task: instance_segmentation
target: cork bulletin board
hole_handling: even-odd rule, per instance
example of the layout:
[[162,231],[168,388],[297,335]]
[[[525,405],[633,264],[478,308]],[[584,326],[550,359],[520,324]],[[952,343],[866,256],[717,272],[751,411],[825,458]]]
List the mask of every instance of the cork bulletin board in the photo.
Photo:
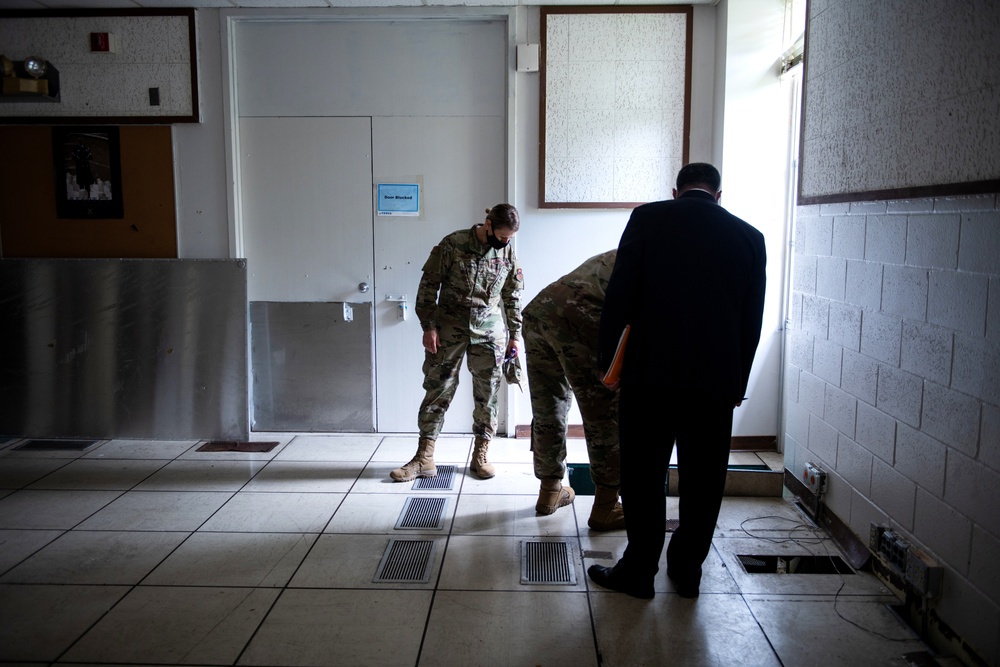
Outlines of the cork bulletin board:
[[52,138],[61,136],[56,126],[0,126],[0,142],[8,158],[0,161],[0,241],[3,258],[176,258],[178,252],[171,126],[103,126],[104,131],[114,130],[119,137],[120,182],[112,191],[123,205],[120,216],[104,218],[102,210],[95,216],[63,217],[58,210],[66,193],[57,187],[66,176],[59,173]]
[[668,198],[672,181],[688,157],[691,77],[692,7],[688,6],[582,6],[578,7],[541,7],[540,208],[632,208],[641,203]]
[[809,2],[806,27],[804,84],[800,143],[799,204],[808,204],[1000,192],[1000,49],[996,49],[1000,25],[1000,2],[908,3],[904,12],[895,4],[872,0],[848,3],[828,1]]

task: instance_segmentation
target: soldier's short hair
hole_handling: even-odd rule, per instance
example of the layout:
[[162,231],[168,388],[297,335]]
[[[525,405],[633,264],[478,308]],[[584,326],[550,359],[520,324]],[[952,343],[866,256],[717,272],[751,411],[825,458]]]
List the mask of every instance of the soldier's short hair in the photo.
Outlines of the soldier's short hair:
[[515,207],[507,203],[503,203],[486,210],[487,215],[485,219],[490,220],[494,229],[509,229],[515,232],[519,230],[519,213]]

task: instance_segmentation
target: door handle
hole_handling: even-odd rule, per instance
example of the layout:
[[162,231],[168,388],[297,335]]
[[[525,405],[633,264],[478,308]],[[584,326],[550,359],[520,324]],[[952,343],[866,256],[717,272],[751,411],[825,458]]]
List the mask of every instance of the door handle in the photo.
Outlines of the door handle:
[[386,294],[386,302],[395,303],[397,304],[397,314],[399,320],[406,320],[408,311],[407,298],[405,294]]
[[359,292],[363,293],[367,293],[369,291],[369,287],[368,283],[364,282],[362,282],[358,284],[358,288]]

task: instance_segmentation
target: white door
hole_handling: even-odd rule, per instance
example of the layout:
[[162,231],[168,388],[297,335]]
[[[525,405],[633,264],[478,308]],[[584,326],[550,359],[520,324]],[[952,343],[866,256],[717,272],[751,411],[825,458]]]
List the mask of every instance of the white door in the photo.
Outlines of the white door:
[[[506,200],[508,30],[505,20],[449,20],[324,20],[239,22],[235,38],[236,101],[239,124],[240,221],[248,263],[255,431],[266,416],[282,430],[318,430],[338,420],[350,426],[326,429],[414,433],[423,393],[421,331],[412,308],[422,266],[434,244],[450,232],[483,221],[486,208]],[[375,218],[374,187],[383,182],[413,182],[421,185],[422,212],[415,218]],[[470,433],[472,424],[471,378],[463,371],[457,398],[446,416],[445,431]],[[355,304],[353,323],[345,322],[338,308],[342,303]],[[407,297],[408,319],[400,321],[397,297]],[[367,283],[370,291],[358,292],[359,283]]]
[[374,431],[371,318],[373,263],[371,175],[371,120],[367,118],[248,117],[240,120],[241,181],[244,253],[248,263],[248,298],[251,308],[253,430]]
[[[375,285],[377,430],[381,432],[414,432],[417,427],[417,412],[423,396],[421,329],[413,310],[421,269],[432,247],[448,233],[484,221],[486,208],[505,201],[505,115],[457,118],[374,118],[373,123],[373,165],[376,183],[418,183],[422,207],[419,217],[375,217]],[[463,364],[455,399],[446,415],[444,432],[469,433],[472,429],[472,407],[471,376]],[[406,320],[399,320],[399,304],[395,299],[405,295],[408,314]]]

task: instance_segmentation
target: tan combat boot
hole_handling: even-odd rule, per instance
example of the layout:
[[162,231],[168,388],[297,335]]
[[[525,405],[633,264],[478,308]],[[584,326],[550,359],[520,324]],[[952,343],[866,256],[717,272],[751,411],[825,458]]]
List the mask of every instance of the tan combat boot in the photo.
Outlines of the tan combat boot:
[[401,482],[412,480],[416,477],[435,477],[437,472],[433,456],[435,440],[428,438],[420,438],[417,451],[410,462],[390,472],[390,476],[394,481]]
[[490,440],[485,438],[476,437],[475,442],[471,465],[472,471],[481,479],[488,479],[495,476],[495,468],[487,461],[487,454]]
[[563,486],[560,480],[545,479],[541,481],[541,486],[538,500],[535,509],[538,514],[549,515],[553,513],[560,507],[566,506],[572,503],[576,494],[572,488]]
[[618,499],[618,488],[596,485],[595,490],[595,499],[587,525],[594,531],[605,531],[625,529],[625,519],[622,506]]

